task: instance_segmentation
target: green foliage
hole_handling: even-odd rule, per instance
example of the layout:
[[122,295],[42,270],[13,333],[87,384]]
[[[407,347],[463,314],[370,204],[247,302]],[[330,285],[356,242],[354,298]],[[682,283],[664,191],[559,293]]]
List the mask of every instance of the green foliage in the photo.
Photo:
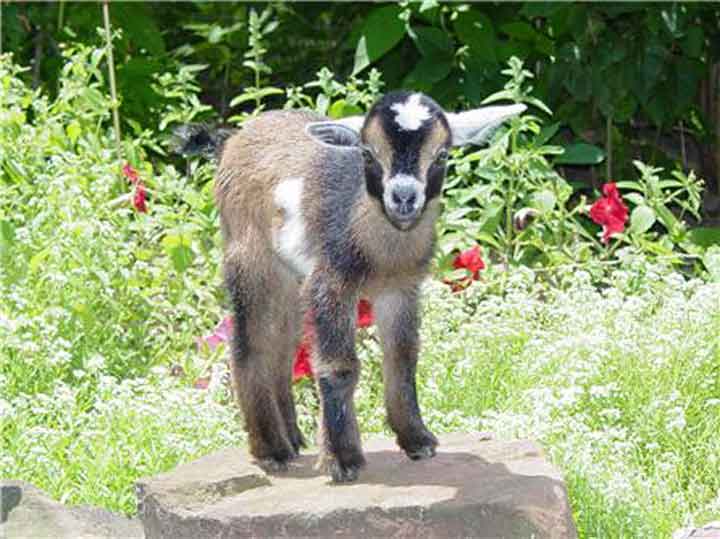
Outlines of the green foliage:
[[[120,180],[121,164],[113,160],[107,125],[110,100],[101,88],[101,76],[97,67],[103,51],[80,47],[68,53],[63,82],[55,100],[27,89],[18,78],[18,71],[5,57],[0,65],[0,99],[9,104],[0,117],[0,145],[3,149],[0,173],[0,212],[3,263],[0,278],[4,312],[24,313],[15,332],[3,339],[2,374],[23,373],[4,389],[8,395],[50,391],[58,381],[73,382],[74,372],[99,353],[105,358],[106,374],[123,377],[142,375],[160,361],[184,362],[196,336],[206,330],[203,319],[219,317],[217,275],[220,254],[217,242],[217,220],[209,182],[199,187],[166,164],[155,166],[143,159],[142,141],[124,144],[151,196],[152,213],[138,214],[132,209],[130,187],[125,179]],[[24,152],[4,150],[24,146]],[[195,177],[208,179],[201,169]]]
[[[704,245],[687,231],[686,216],[698,220],[703,182],[692,173],[673,171],[670,178],[660,177],[664,169],[634,162],[641,177],[636,181],[620,181],[617,185],[632,209],[626,234],[618,234],[609,250],[595,235],[597,228],[588,217],[589,206],[584,195],[577,196],[570,184],[553,168],[558,163],[577,162],[584,158],[597,159],[599,149],[592,147],[563,147],[547,144],[557,130],[557,124],[543,127],[541,116],[523,115],[498,132],[489,148],[465,154],[456,154],[451,162],[455,173],[449,177],[446,186],[446,212],[441,220],[439,267],[442,272],[450,268],[455,252],[477,242],[490,247],[503,263],[517,263],[542,267],[550,273],[558,266],[582,264],[601,275],[609,258],[622,243],[650,257],[662,257],[681,265],[693,260],[707,247],[710,236],[706,233]],[[510,78],[503,89],[485,100],[509,99],[548,112],[547,106],[529,93],[533,88],[527,84],[534,77],[517,58],[511,58],[504,74]]]
[[357,46],[352,74],[357,74],[391,50],[405,35],[404,23],[399,18],[400,10],[398,6],[390,5],[376,8],[366,17],[360,32],[360,36]]
[[[208,66],[199,79],[204,99],[225,119],[240,121],[263,105],[279,109],[296,89],[291,85],[326,66],[342,80],[375,67],[382,71],[387,89],[410,88],[426,92],[448,108],[478,104],[503,82],[498,69],[514,56],[523,59],[536,79],[532,96],[553,110],[558,127],[551,142],[568,147],[565,156],[556,158],[556,165],[598,166],[593,177],[619,181],[634,174],[633,159],[675,169],[673,161],[683,159],[683,169],[693,168],[708,180],[708,191],[717,193],[719,139],[716,130],[720,105],[713,96],[713,78],[720,61],[720,11],[712,4],[666,4],[647,6],[527,2],[498,4],[441,3],[434,1],[373,4],[277,4],[267,7],[244,4],[164,3],[122,3],[110,8],[114,27],[122,30],[115,49],[122,102],[121,117],[137,131],[158,126],[164,106],[152,83],[157,77],[176,70],[180,62]],[[4,49],[15,51],[22,64],[35,64],[23,77],[55,92],[63,64],[58,43],[68,41],[97,45],[100,7],[60,2],[51,7],[22,3],[5,3]]]
[[[263,76],[272,73],[271,68],[265,63],[264,58],[267,51],[265,41],[268,35],[275,31],[278,25],[278,21],[271,18],[273,14],[271,9],[265,8],[259,16],[255,10],[251,8],[248,23],[249,47],[244,56],[243,66],[251,70],[254,78],[254,85],[245,88],[242,94],[234,98],[230,103],[230,107],[252,100],[256,103],[253,114],[259,113],[264,108],[261,104],[262,98],[273,95],[284,94],[282,89],[263,85]],[[241,117],[231,117],[231,121],[243,118]]]

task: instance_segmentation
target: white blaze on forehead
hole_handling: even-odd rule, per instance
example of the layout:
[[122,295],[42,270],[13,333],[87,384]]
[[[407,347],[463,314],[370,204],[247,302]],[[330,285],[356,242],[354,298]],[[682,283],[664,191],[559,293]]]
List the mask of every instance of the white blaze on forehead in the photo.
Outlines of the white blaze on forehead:
[[430,110],[420,102],[421,98],[420,94],[413,94],[403,103],[397,103],[391,106],[390,109],[396,112],[395,121],[401,129],[411,131],[419,129],[423,122],[431,118]]
[[274,191],[274,201],[276,206],[284,211],[283,225],[274,233],[274,247],[281,256],[294,270],[303,275],[311,273],[316,262],[308,253],[308,248],[306,240],[306,228],[301,209],[301,203],[304,181],[302,177],[296,177],[287,179],[278,184]]

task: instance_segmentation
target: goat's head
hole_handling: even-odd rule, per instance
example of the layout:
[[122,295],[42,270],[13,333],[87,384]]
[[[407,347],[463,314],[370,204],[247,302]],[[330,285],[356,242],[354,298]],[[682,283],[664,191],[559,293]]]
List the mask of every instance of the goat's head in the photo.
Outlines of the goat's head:
[[525,105],[485,107],[455,114],[445,113],[439,105],[429,97],[419,93],[394,92],[386,95],[376,102],[367,115],[347,118],[341,120],[310,123],[307,127],[308,134],[325,144],[342,148],[359,148],[363,154],[366,186],[369,194],[379,202],[387,219],[399,230],[409,230],[419,221],[429,201],[441,194],[449,147],[471,144],[482,144],[503,121],[524,111]]

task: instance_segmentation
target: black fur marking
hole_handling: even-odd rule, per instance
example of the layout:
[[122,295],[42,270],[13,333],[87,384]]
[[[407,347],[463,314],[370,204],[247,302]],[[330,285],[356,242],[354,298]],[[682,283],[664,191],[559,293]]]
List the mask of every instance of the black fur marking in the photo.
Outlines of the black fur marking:
[[330,359],[339,359],[350,361],[355,360],[354,331],[355,323],[354,298],[339,298],[335,292],[331,291],[323,279],[319,278],[314,280],[310,287],[311,301],[311,306],[313,314],[318,348],[322,357]]
[[446,172],[446,168],[443,160],[442,164],[437,163],[433,163],[428,170],[427,174],[426,187],[425,191],[426,201],[429,201],[441,194]]
[[241,284],[241,275],[237,268],[229,263],[225,269],[225,284],[230,296],[233,312],[233,334],[231,343],[232,349],[232,357],[234,361],[243,361],[247,360],[249,351],[248,346],[247,325],[249,304],[247,292],[243,288]]
[[342,443],[342,437],[346,428],[347,418],[347,404],[343,394],[342,387],[338,387],[338,383],[334,383],[328,378],[320,378],[318,383],[323,404],[323,417],[328,439],[332,450],[339,448]]
[[172,144],[174,152],[184,156],[206,156],[204,157],[219,159],[225,142],[225,141],[238,130],[225,128],[214,129],[205,124],[187,124],[179,127],[173,132],[174,138]]
[[382,180],[383,180],[383,172],[382,167],[378,161],[373,157],[369,150],[363,150],[366,184],[369,195],[380,201],[383,201],[384,188]]
[[370,271],[369,263],[351,236],[350,219],[354,205],[361,194],[362,185],[361,180],[364,176],[361,150],[338,150],[328,149],[318,153],[318,164],[316,170],[322,170],[321,185],[321,195],[323,199],[318,206],[318,231],[323,253],[333,269],[349,281],[356,282],[363,279]]

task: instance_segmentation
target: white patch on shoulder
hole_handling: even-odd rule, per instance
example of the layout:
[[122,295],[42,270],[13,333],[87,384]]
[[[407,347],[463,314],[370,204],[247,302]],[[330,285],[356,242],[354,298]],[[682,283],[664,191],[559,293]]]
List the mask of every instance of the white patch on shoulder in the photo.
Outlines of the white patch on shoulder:
[[307,275],[312,272],[316,261],[308,253],[308,248],[306,240],[306,229],[301,209],[301,203],[304,179],[300,176],[284,180],[278,184],[274,191],[274,202],[277,207],[283,210],[284,218],[282,226],[274,233],[274,240],[275,248],[284,260],[297,272],[302,275]]
[[421,96],[418,94],[413,94],[403,103],[396,103],[390,108],[396,112],[395,121],[401,129],[411,131],[419,129],[423,122],[431,118],[429,108],[420,103]]

